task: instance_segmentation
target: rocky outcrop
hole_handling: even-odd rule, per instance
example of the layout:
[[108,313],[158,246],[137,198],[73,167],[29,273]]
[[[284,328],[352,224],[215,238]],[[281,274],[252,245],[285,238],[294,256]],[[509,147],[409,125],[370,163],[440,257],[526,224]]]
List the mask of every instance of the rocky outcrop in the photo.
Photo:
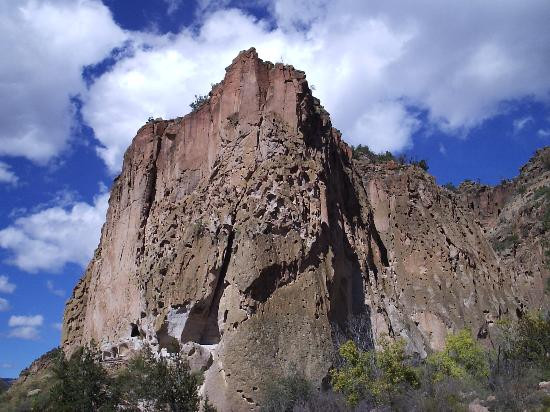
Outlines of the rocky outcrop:
[[[370,323],[362,286],[362,270],[355,243],[375,247],[370,235],[368,211],[354,195],[349,170],[351,165],[349,148],[341,142],[339,132],[331,127],[329,117],[310,92],[304,74],[289,66],[261,62],[253,49],[240,54],[228,69],[225,79],[211,91],[209,101],[193,113],[179,120],[150,122],[140,130],[126,154],[123,169],[112,189],[109,209],[99,248],[66,308],[62,342],[66,352],[95,339],[101,346],[107,359],[123,355],[143,342],[170,351],[180,343],[189,354],[202,353],[202,366],[206,371],[206,391],[218,408],[255,409],[260,399],[258,390],[268,381],[302,364],[307,377],[320,381],[327,373],[331,363],[334,330],[348,337],[347,324]],[[382,261],[376,252],[373,258],[377,265]]]
[[354,171],[361,176],[361,185],[365,190],[373,211],[373,225],[376,229],[378,238],[387,250],[386,265],[377,271],[369,271],[366,294],[373,316],[375,336],[386,333],[392,336],[406,336],[413,349],[424,356],[429,349],[442,349],[447,332],[466,327],[473,330],[481,340],[488,337],[490,328],[494,321],[513,307],[510,279],[504,275],[498,260],[480,225],[475,222],[473,214],[465,207],[457,195],[437,185],[433,177],[417,166],[400,164],[393,162],[375,163],[361,156],[355,163]]
[[537,151],[532,159],[521,169],[518,178],[502,182],[499,186],[492,187],[471,182],[460,184],[458,193],[462,201],[473,213],[498,257],[505,276],[511,283],[511,288],[518,316],[528,309],[548,310],[550,306],[549,268],[550,248],[550,148],[548,147]]
[[261,61],[253,48],[240,54],[227,69],[224,80],[213,87],[208,100],[194,112],[180,119],[151,121],[141,128],[125,155],[122,174],[115,180],[99,247],[66,307],[62,343],[67,354],[93,340],[100,344],[105,359],[121,358],[146,343],[160,351],[181,350],[188,354],[192,367],[205,371],[204,390],[219,410],[258,410],[263,390],[270,381],[297,368],[320,385],[333,363],[335,345],[345,339],[353,339],[363,348],[371,347],[382,333],[407,338],[409,350],[424,355],[428,349],[440,347],[447,331],[466,326],[474,328],[483,338],[490,322],[516,308],[510,282],[500,268],[499,261],[470,209],[461,206],[461,198],[438,187],[431,177],[413,166],[381,166],[350,158],[352,153],[307,85],[305,74],[289,66]]

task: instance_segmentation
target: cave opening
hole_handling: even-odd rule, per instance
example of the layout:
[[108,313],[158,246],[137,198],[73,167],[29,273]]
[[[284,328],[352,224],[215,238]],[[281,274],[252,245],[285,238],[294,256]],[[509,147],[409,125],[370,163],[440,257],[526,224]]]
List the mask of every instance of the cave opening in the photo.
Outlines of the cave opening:
[[130,323],[131,328],[131,332],[130,336],[133,337],[139,337],[140,335],[139,329],[138,325],[134,323]]

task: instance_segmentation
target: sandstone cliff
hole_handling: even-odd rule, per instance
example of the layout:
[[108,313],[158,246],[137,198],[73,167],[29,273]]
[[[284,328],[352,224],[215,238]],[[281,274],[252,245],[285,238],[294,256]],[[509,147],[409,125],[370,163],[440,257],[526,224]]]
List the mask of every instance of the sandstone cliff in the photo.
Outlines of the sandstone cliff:
[[109,208],[99,247],[66,307],[62,343],[66,353],[93,340],[99,343],[106,359],[121,358],[146,342],[161,351],[181,349],[189,355],[191,366],[205,370],[205,392],[220,410],[258,410],[266,383],[297,368],[320,385],[333,362],[335,343],[352,338],[363,347],[371,347],[381,334],[406,337],[409,349],[423,356],[428,349],[441,347],[446,332],[466,326],[474,329],[482,339],[489,337],[490,324],[501,315],[517,311],[537,300],[518,288],[491,245],[478,212],[464,205],[463,197],[438,187],[430,176],[416,167],[373,163],[366,159],[352,160],[351,152],[308,86],[304,73],[289,66],[261,61],[253,48],[240,54],[227,69],[224,81],[213,87],[208,100],[198,110],[180,119],[151,121],[141,128],[125,155],[123,169],[112,188]]

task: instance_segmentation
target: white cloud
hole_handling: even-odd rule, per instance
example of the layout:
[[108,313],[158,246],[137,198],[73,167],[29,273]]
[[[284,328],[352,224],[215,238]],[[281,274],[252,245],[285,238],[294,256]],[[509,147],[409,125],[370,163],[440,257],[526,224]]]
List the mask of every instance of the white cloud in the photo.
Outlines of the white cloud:
[[526,116],[521,118],[520,118],[513,121],[513,127],[514,133],[518,133],[523,129],[530,123],[534,122],[534,120],[532,116]]
[[9,303],[7,299],[1,298],[0,299],[0,312],[7,311],[11,308]]
[[3,276],[0,276],[0,292],[5,293],[12,293],[16,290],[16,285],[12,283],[9,282],[9,278],[6,276],[1,275]]
[[14,185],[18,183],[18,178],[13,171],[10,170],[10,166],[4,162],[0,162],[0,183],[6,183]]
[[539,137],[544,138],[550,137],[550,129],[539,129],[537,133]]
[[[545,0],[504,0],[497,4],[481,0],[449,3],[432,0],[402,3],[396,0],[372,0],[368,2],[345,0],[298,2],[291,0],[262,0],[257,3],[267,5],[270,13],[265,20],[259,20],[236,9],[227,9],[228,1],[199,0],[197,19],[192,27],[174,35],[123,32],[115,23],[107,8],[97,0],[10,0],[0,5],[0,44],[11,57],[0,62],[0,89],[5,98],[1,104],[0,154],[21,155],[36,161],[44,161],[57,154],[66,145],[71,119],[70,95],[82,93],[84,119],[93,129],[102,146],[97,151],[113,174],[120,169],[123,153],[137,130],[149,116],[175,117],[186,113],[194,95],[207,93],[211,84],[223,78],[225,68],[240,50],[255,46],[263,59],[274,61],[282,60],[306,71],[308,78],[346,140],[356,144],[371,144],[375,150],[402,150],[411,144],[411,134],[417,129],[419,119],[406,108],[415,107],[425,111],[430,127],[437,127],[448,133],[464,136],[472,128],[506,109],[503,102],[527,97],[547,103],[550,95],[550,32],[547,27],[550,4]],[[80,74],[82,66],[103,60],[111,49],[131,38],[133,53],[126,53],[86,91]],[[183,5],[182,0],[164,0],[170,13]]]
[[442,155],[446,155],[447,153],[446,147],[441,143],[439,143],[439,151]]
[[62,329],[62,323],[57,322],[59,323],[54,323],[53,322],[52,327],[55,329],[59,331],[63,330]]
[[8,326],[12,327],[27,326],[35,327],[43,325],[43,315],[25,316],[20,316],[12,315],[9,319]]
[[351,143],[366,143],[374,152],[380,152],[385,150],[394,151],[403,149],[411,144],[411,135],[419,127],[419,121],[408,113],[406,109],[398,102],[382,102],[373,105],[359,117],[355,123]]
[[72,123],[72,110],[70,97],[82,92],[85,88],[81,75],[82,67],[99,61],[124,39],[124,33],[113,21],[109,10],[98,0],[5,0],[0,3],[0,47],[3,57],[0,63],[0,94],[2,98],[0,105],[0,155],[21,156],[42,164],[61,152],[67,143]]
[[10,330],[8,336],[12,338],[18,338],[28,340],[37,340],[40,336],[38,328],[31,326],[22,326],[20,327],[16,327]]
[[9,369],[13,368],[13,365],[9,363],[0,363],[0,368],[5,369]]
[[26,216],[17,218],[12,225],[0,231],[0,247],[7,249],[11,252],[10,262],[23,270],[30,272],[35,272],[39,270],[58,271],[68,262],[86,265],[98,243],[101,227],[104,221],[108,204],[108,192],[97,196],[92,204],[81,202],[74,203],[68,208],[57,206],[51,207]]
[[40,336],[39,329],[42,325],[44,320],[42,315],[35,315],[33,316],[12,316],[9,318],[8,325],[11,328],[8,336],[13,338],[17,338],[29,340],[37,340]]
[[[550,32],[546,29],[550,6],[545,0],[519,2],[507,0],[495,5],[485,1],[449,3],[428,0],[412,3],[386,1],[316,0],[312,3],[280,0],[270,2],[271,22],[259,20],[234,9],[226,9],[203,7],[206,11],[201,17],[198,33],[185,30],[174,36],[134,36],[136,51],[132,57],[122,59],[92,85],[84,100],[84,118],[94,129],[103,147],[98,151],[112,172],[119,170],[123,153],[136,131],[149,116],[174,117],[186,113],[194,95],[207,93],[210,84],[223,78],[225,68],[239,51],[254,45],[263,59],[274,61],[283,60],[306,72],[323,104],[331,114],[334,125],[343,131],[345,139],[355,144],[370,144],[374,150],[402,150],[411,144],[411,135],[419,125],[418,120],[407,108],[412,105],[426,111],[431,126],[462,136],[470,129],[504,110],[502,102],[527,96],[547,103],[550,89]],[[146,40],[148,48],[139,47]]]
[[46,283],[47,289],[53,294],[60,297],[64,297],[66,293],[65,290],[61,289],[56,289],[52,281],[48,280]]

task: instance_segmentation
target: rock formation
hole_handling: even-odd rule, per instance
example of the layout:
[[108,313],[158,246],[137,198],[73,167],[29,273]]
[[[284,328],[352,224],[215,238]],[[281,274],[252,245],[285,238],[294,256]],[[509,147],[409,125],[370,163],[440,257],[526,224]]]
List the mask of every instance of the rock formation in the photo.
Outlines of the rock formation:
[[[184,118],[150,121],[140,129],[125,155],[122,172],[114,183],[99,246],[65,310],[62,344],[67,353],[93,340],[100,345],[105,359],[120,358],[147,343],[161,352],[180,349],[188,354],[191,366],[205,371],[204,390],[219,410],[258,410],[263,390],[269,381],[298,369],[320,386],[334,360],[335,345],[345,339],[353,339],[363,348],[371,347],[382,334],[406,338],[409,350],[422,356],[431,349],[440,348],[447,332],[465,326],[473,328],[480,338],[488,338],[491,322],[506,313],[514,315],[540,298],[540,291],[528,292],[500,265],[505,256],[496,254],[484,231],[495,220],[492,209],[469,208],[464,200],[474,192],[452,193],[436,185],[433,178],[417,167],[392,163],[376,164],[364,159],[352,159],[351,151],[308,86],[304,73],[289,66],[260,61],[254,49],[240,53],[227,69],[224,81],[214,86],[206,102]],[[536,263],[529,270],[545,269]]]
[[466,182],[459,186],[459,194],[464,205],[472,211],[477,221],[484,228],[484,233],[498,256],[506,278],[510,280],[518,317],[527,309],[548,309],[550,302],[549,266],[550,262],[550,148],[546,147],[537,151],[534,157],[522,168],[517,178],[503,182],[495,187]]

